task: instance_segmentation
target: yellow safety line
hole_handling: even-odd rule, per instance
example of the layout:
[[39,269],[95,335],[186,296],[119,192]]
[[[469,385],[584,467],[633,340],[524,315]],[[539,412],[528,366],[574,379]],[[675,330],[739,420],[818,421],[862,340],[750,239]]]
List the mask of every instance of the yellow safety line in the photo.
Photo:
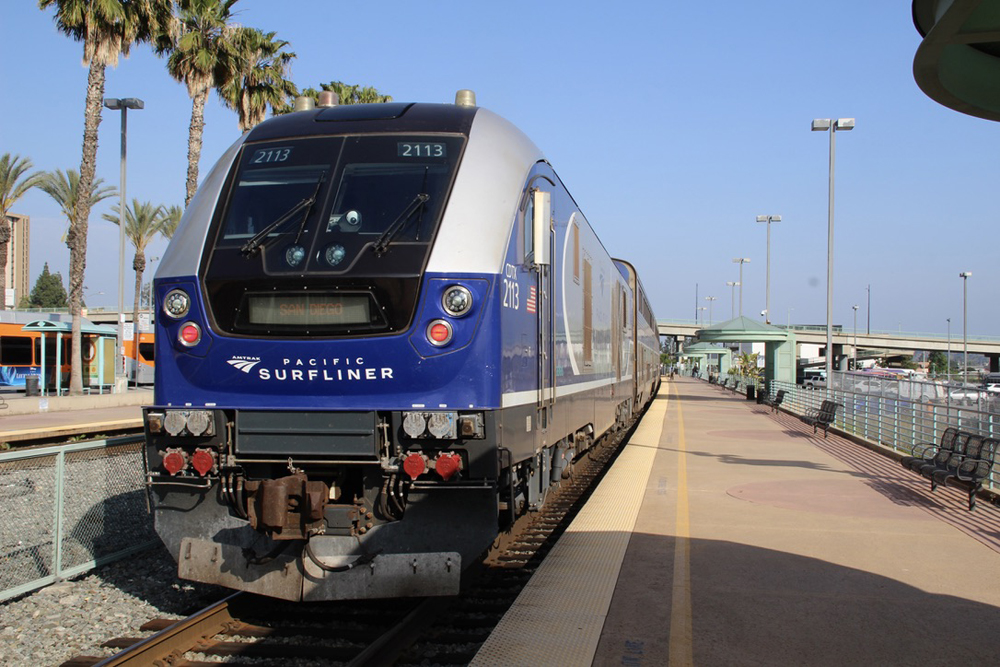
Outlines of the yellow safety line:
[[[677,407],[678,441],[677,472],[677,497],[674,562],[669,642],[669,667],[693,666],[690,569],[690,525],[686,461],[686,442],[681,403],[678,394]],[[676,386],[672,384],[672,389],[676,393]]]

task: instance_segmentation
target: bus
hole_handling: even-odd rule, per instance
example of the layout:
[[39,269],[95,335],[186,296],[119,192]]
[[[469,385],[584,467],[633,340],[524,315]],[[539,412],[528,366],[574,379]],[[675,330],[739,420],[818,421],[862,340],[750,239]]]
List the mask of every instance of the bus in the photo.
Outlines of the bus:
[[136,364],[135,344],[133,340],[126,339],[124,343],[124,353],[126,357],[126,365],[128,378],[137,384],[152,384],[154,377],[154,332],[139,333],[138,360]]

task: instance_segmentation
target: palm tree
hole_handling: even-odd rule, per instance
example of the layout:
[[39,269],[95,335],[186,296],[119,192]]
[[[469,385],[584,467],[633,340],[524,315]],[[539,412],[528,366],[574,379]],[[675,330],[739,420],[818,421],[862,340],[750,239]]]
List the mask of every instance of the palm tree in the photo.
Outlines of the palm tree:
[[[321,90],[334,92],[338,98],[338,104],[345,105],[375,103],[386,103],[394,101],[392,96],[383,94],[374,87],[349,84],[337,81],[321,84]],[[296,95],[311,97],[316,100],[320,91],[312,88],[307,88],[298,93],[292,93],[288,94],[284,103],[280,107],[275,105],[275,114],[292,112]]]
[[[94,191],[98,134],[104,92],[105,70],[108,65],[116,66],[120,55],[128,55],[132,46],[169,33],[173,18],[172,0],[39,0],[39,9],[55,8],[55,21],[61,32],[84,44],[83,62],[89,67],[85,107],[85,122],[79,178],[79,191],[90,193]],[[78,197],[71,221],[67,244],[70,249],[70,312],[72,316],[72,349],[70,383],[70,394],[82,394],[81,309],[86,258],[88,223],[92,197]]]
[[297,93],[295,85],[287,78],[294,53],[282,51],[289,43],[275,38],[276,32],[265,33],[253,28],[243,28],[238,31],[235,41],[240,53],[238,74],[218,90],[224,105],[238,112],[240,132],[245,132],[264,120],[269,106],[273,109],[281,107],[288,96],[294,97]]
[[337,81],[332,81],[327,84],[321,84],[324,90],[331,91],[337,94],[339,99],[339,104],[354,104],[383,103],[392,102],[392,97],[381,93],[375,88],[371,86],[350,85]]
[[175,79],[186,84],[189,95],[192,99],[192,109],[189,127],[188,160],[185,201],[185,208],[196,191],[198,179],[198,164],[200,157],[204,127],[204,109],[210,90],[226,85],[237,74],[239,61],[235,38],[239,28],[231,23],[231,8],[237,0],[178,0],[179,24],[170,48],[161,48],[161,52],[169,51],[168,70]]
[[31,188],[37,186],[41,178],[41,172],[35,172],[25,175],[33,166],[31,159],[5,153],[0,158],[0,309],[6,309],[5,291],[6,287],[6,273],[8,246],[11,234],[11,226],[7,216],[14,204]]
[[[74,227],[78,224],[76,218],[82,179],[74,169],[68,169],[65,173],[60,170],[40,174],[40,179],[37,187],[51,196],[59,206],[68,223],[68,229],[63,238],[68,247],[72,249],[71,240],[74,233]],[[111,186],[103,186],[103,179],[99,178],[92,182],[88,199],[88,208],[104,200],[117,194],[117,190]]]
[[162,216],[162,222],[160,228],[160,232],[168,241],[174,235],[181,219],[183,212],[180,206],[174,205],[164,209]]
[[[164,206],[160,205],[155,206],[149,202],[143,202],[133,199],[131,206],[126,208],[125,235],[136,249],[133,261],[133,268],[135,272],[135,283],[133,317],[135,341],[134,350],[138,356],[138,326],[143,273],[146,267],[145,249],[156,235],[162,233],[164,223],[168,214]],[[112,206],[113,214],[104,214],[103,218],[120,226],[120,205]]]

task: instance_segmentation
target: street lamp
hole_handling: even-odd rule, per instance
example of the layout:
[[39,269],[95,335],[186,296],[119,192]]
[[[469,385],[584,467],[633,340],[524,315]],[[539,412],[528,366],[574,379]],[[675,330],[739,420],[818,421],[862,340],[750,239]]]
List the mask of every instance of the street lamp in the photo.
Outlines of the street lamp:
[[741,285],[741,282],[737,281],[727,281],[726,284],[727,286],[731,287],[731,319],[735,319],[735,287]]
[[947,318],[947,354],[946,377],[946,381],[950,383],[950,366],[951,344],[951,335],[950,330],[951,318]]
[[704,299],[709,302],[708,310],[709,314],[709,326],[713,325],[712,324],[712,302],[718,299],[714,296],[708,296]]
[[968,377],[968,364],[967,333],[967,279],[972,276],[972,272],[962,272],[958,275],[963,279],[963,384],[967,383]]
[[755,221],[767,223],[767,245],[766,268],[766,298],[765,309],[767,313],[765,323],[770,324],[769,316],[770,316],[769,290],[770,282],[770,226],[772,222],[781,222],[781,215],[774,216],[770,215],[757,215]]
[[750,258],[744,258],[734,258],[732,263],[738,263],[740,266],[740,279],[736,284],[740,286],[740,297],[739,302],[740,306],[739,311],[740,316],[742,317],[743,309],[742,310],[743,302],[742,296],[743,288],[742,290],[743,282],[743,264],[750,262]]
[[851,305],[854,312],[854,341],[853,345],[854,359],[854,370],[857,370],[858,366],[857,357],[858,348],[857,347],[857,312],[859,308],[859,305]]
[[[124,341],[124,277],[127,210],[126,185],[127,125],[127,109],[144,109],[144,102],[137,98],[104,98],[103,105],[108,109],[121,111],[121,156],[120,160],[119,253],[118,292],[118,336],[116,350],[116,364],[115,368],[116,386],[121,379],[125,377],[125,362],[123,345]],[[139,341],[135,336],[136,347]],[[137,323],[133,323],[134,331]],[[127,389],[127,378],[125,386]]]
[[811,126],[811,131],[828,131],[830,136],[829,145],[828,243],[827,274],[826,368],[827,382],[832,383],[833,342],[832,329],[833,246],[834,232],[834,184],[835,162],[835,131],[848,131],[853,129],[855,125],[855,118],[841,118],[836,120],[828,119],[813,119]]
[[[707,307],[701,306],[699,307],[697,307],[697,311],[703,311],[707,310]],[[703,313],[701,317],[702,322],[704,322],[704,318]],[[696,320],[696,325],[697,323],[697,318]]]

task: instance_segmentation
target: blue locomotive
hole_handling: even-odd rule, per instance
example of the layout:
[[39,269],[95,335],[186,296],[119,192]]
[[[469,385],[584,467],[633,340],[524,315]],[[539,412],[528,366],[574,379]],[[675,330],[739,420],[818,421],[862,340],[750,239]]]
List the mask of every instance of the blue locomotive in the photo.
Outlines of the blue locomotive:
[[632,420],[652,398],[659,385],[659,352],[655,321],[634,267],[611,258],[540,150],[509,122],[480,107],[463,90],[453,104],[320,105],[270,119],[243,136],[218,161],[193,199],[159,267],[154,284],[157,306],[155,405],[144,408],[149,486],[158,533],[177,560],[180,577],[292,600],[350,599],[454,594],[463,573],[521,513],[539,508],[581,452]]

